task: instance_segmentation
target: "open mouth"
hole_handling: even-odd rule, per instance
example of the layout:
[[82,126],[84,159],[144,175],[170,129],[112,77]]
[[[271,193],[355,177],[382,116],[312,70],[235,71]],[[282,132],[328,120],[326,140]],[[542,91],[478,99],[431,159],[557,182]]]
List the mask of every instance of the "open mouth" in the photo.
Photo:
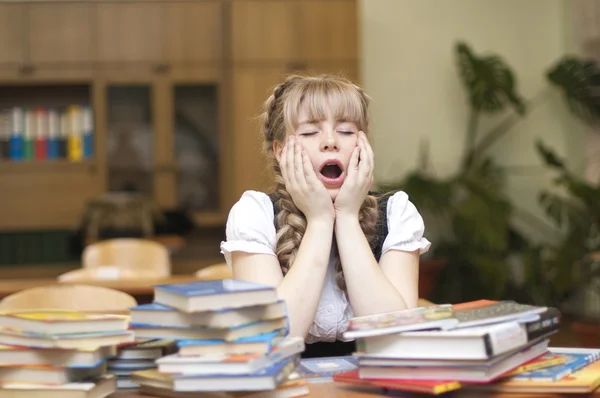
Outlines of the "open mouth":
[[322,166],[320,170],[320,175],[321,173],[322,178],[325,182],[333,184],[338,182],[342,176],[343,172],[341,165],[338,161],[333,160],[329,161],[326,161]]

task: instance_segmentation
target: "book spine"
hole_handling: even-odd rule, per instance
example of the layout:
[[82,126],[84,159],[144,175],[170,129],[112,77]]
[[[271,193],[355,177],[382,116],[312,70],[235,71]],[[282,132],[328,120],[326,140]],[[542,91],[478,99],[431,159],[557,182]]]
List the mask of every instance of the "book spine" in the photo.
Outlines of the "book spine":
[[526,344],[528,342],[527,333],[523,326],[516,322],[511,322],[500,325],[486,334],[483,339],[486,352],[486,355],[489,357],[497,355]]
[[528,341],[532,341],[542,337],[544,337],[554,333],[554,332],[558,331],[560,322],[561,314],[557,308],[549,307],[548,310],[541,314],[539,320],[528,322],[524,324],[527,335]]

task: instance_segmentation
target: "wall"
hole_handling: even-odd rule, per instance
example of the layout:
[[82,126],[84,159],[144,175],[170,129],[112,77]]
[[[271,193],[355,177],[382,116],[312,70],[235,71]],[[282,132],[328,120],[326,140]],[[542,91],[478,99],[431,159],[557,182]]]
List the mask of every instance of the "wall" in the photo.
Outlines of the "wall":
[[[446,0],[361,0],[358,5],[361,18],[362,82],[372,99],[373,145],[376,156],[376,181],[387,181],[399,178],[417,165],[420,143],[427,141],[435,174],[444,176],[456,170],[464,144],[468,110],[465,93],[458,76],[453,49],[457,40],[465,40],[477,53],[492,52],[502,56],[515,72],[519,89],[524,98],[531,98],[548,87],[544,75],[546,69],[567,51],[574,50],[570,33],[570,16],[566,0]],[[539,137],[582,169],[581,129],[568,113],[559,96],[555,96],[530,112],[527,118],[492,149],[498,161],[509,169],[508,192],[527,211],[538,217],[544,217],[537,203],[537,193],[548,181],[548,172],[542,167],[534,148],[534,141]],[[482,127],[492,126],[495,120],[485,120]]]

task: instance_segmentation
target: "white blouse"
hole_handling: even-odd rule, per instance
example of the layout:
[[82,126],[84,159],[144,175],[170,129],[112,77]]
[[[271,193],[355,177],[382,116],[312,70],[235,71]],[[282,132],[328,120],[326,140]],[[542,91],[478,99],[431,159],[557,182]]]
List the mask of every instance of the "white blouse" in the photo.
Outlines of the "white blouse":
[[[221,252],[231,267],[231,252],[238,251],[276,256],[276,234],[273,203],[267,194],[256,191],[246,191],[230,211],[226,226],[226,241],[221,243]],[[335,251],[331,250],[329,265],[324,283],[318,308],[306,342],[347,340],[341,335],[347,330],[348,320],[353,317],[353,312],[347,296],[338,288],[335,279],[334,261]],[[411,251],[419,250],[422,255],[428,250],[431,244],[424,236],[424,221],[414,205],[410,202],[406,193],[400,191],[389,197],[387,207],[388,234],[383,243],[381,256],[389,250]]]

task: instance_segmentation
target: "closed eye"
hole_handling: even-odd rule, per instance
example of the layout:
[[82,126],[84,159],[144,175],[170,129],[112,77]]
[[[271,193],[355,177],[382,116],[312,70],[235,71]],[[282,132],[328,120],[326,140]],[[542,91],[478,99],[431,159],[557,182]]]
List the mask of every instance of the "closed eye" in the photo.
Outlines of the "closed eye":
[[311,132],[307,132],[299,134],[302,136],[312,136],[317,134],[317,132],[315,131]]
[[346,135],[351,135],[356,134],[352,131],[338,131],[338,133]]

